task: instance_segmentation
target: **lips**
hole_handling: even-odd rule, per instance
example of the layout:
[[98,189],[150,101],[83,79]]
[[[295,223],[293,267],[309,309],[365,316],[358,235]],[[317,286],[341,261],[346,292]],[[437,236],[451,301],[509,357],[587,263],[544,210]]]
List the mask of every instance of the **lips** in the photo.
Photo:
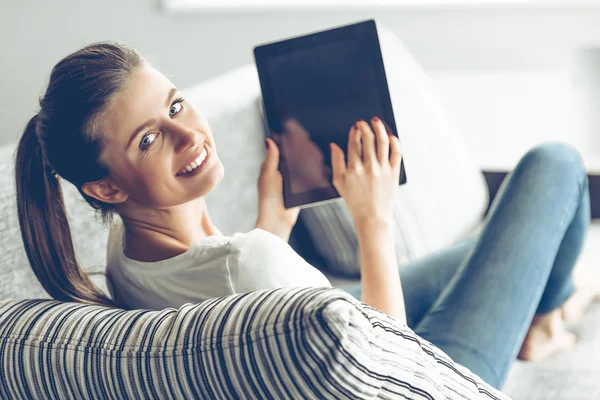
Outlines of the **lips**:
[[207,163],[209,158],[210,158],[210,154],[207,147],[203,147],[201,150],[197,150],[194,154],[189,160],[187,164],[178,170],[176,176],[182,176],[193,173],[195,171],[203,168],[203,165]]

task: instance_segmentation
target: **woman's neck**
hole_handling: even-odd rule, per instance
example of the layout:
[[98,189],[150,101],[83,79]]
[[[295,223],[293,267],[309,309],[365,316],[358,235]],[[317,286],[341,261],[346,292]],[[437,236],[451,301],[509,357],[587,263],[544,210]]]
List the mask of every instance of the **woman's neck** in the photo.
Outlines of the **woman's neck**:
[[123,221],[125,230],[124,254],[131,259],[146,262],[155,262],[171,258],[181,254],[188,250],[191,245],[200,241],[209,236],[220,234],[211,221],[204,198],[200,198],[191,202],[174,207],[158,210],[137,208],[133,210],[121,210],[119,213]]

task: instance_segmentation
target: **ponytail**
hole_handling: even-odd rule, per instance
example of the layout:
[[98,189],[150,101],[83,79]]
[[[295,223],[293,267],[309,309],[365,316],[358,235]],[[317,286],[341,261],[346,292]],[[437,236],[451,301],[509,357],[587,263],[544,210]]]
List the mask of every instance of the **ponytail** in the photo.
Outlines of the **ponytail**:
[[28,123],[18,145],[16,161],[16,185],[18,214],[22,237],[27,255],[34,272],[46,291],[55,299],[63,301],[74,301],[88,304],[117,307],[116,303],[96,287],[79,265],[77,261],[65,209],[61,187],[57,176],[48,164],[37,133],[37,114]]

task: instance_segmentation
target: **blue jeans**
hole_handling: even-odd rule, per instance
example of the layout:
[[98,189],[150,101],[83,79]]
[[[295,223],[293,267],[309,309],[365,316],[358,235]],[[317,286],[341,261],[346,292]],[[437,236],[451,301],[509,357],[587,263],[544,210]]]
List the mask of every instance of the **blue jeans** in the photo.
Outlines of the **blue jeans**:
[[[579,154],[566,144],[553,143],[539,146],[528,152],[503,184],[486,219],[483,230],[476,238],[462,242],[400,267],[399,272],[404,293],[408,324],[418,335],[431,342],[448,354],[453,360],[468,368],[494,387],[501,388],[511,365],[516,358],[534,315],[546,313],[560,306],[573,292],[572,271],[583,245],[590,219],[589,193],[587,175]],[[360,285],[348,291],[360,300]]]

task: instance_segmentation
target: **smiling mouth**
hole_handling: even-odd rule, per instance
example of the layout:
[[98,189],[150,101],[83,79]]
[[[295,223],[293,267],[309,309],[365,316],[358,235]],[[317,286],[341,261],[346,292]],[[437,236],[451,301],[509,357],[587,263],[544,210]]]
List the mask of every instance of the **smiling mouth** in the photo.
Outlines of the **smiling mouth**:
[[182,176],[191,173],[196,170],[200,168],[204,164],[208,157],[208,153],[206,147],[201,151],[201,152],[192,162],[182,169],[175,175],[178,176]]

